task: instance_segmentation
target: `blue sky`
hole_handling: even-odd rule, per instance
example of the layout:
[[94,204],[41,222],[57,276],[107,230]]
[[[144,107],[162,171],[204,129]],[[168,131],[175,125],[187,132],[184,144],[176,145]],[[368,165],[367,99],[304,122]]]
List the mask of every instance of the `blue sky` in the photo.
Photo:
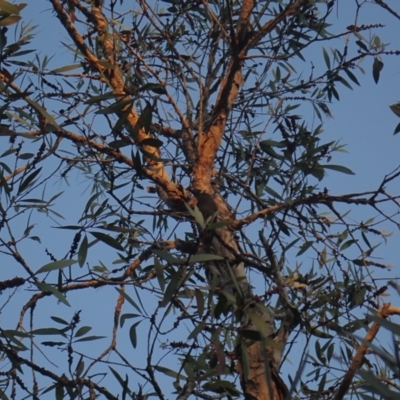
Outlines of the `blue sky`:
[[[346,145],[347,153],[335,153],[334,164],[345,165],[354,171],[356,175],[346,175],[332,171],[323,184],[330,189],[330,193],[341,194],[352,192],[371,190],[378,186],[384,175],[394,170],[400,163],[399,153],[400,143],[400,136],[393,136],[394,128],[400,121],[389,109],[389,105],[400,100],[400,63],[398,57],[393,56],[384,58],[385,65],[377,86],[372,77],[372,59],[365,60],[362,64],[366,75],[358,75],[361,87],[354,86],[353,91],[343,87],[340,92],[341,101],[333,103],[331,107],[333,117],[324,123],[324,141],[339,140]],[[45,299],[42,305],[35,310],[36,327],[48,327],[50,315],[57,315],[69,321],[75,311],[82,309],[82,324],[93,326],[93,335],[110,335],[112,324],[112,317],[118,293],[112,288],[103,289],[90,289],[87,293],[67,297],[71,304],[70,309],[56,302],[53,296]],[[37,26],[37,35],[31,47],[37,48],[42,58],[45,54],[53,57],[49,65],[50,69],[74,63],[68,51],[59,42],[71,42],[51,11],[49,2],[44,0],[29,0],[23,16]],[[36,270],[49,261],[44,252],[44,248],[48,247],[57,252],[56,257],[62,258],[68,250],[72,235],[69,231],[57,230],[56,235],[50,227],[56,225],[51,221],[37,219],[38,230],[43,238],[42,245],[30,243],[24,248],[28,261],[32,262],[32,269]],[[61,199],[61,211],[66,219],[65,224],[76,223],[81,213],[81,206],[88,195],[83,193],[88,183],[73,173],[68,188],[59,181],[47,186],[46,190],[50,196],[65,189],[65,193]],[[383,43],[388,43],[390,48],[400,48],[400,22],[373,4],[367,4],[361,9],[360,20],[364,24],[382,22],[387,26],[376,31]],[[398,277],[398,251],[399,235],[393,225],[385,224],[381,227],[394,232],[387,245],[382,247],[380,253],[383,262],[394,264],[393,278]],[[125,355],[137,361],[145,355],[145,347],[148,331],[142,328],[139,332],[139,346],[134,350],[129,341],[127,328],[120,332]],[[3,321],[8,327],[15,326],[17,319],[17,312],[33,293],[20,291],[12,299],[12,307],[6,308],[7,314],[3,316]],[[354,2],[339,2],[336,23],[344,27],[352,23],[351,17],[354,11]],[[111,262],[116,254],[110,254],[110,248],[98,245],[89,260],[93,264],[101,260],[106,264]],[[306,53],[307,62],[298,65],[308,69],[311,61],[318,67],[325,68],[321,49],[319,53]],[[82,351],[87,351],[95,357],[106,347],[107,339],[102,339],[100,347],[98,342],[93,345],[82,344]],[[370,211],[354,210],[351,215],[358,218],[368,218],[372,216]],[[57,358],[54,353],[54,362],[60,366],[55,371],[62,371],[66,361]],[[174,340],[186,340],[189,331],[182,328],[179,333],[181,337]],[[14,271],[4,270],[3,280],[15,275]],[[158,301],[150,294],[143,301],[149,303]],[[171,358],[167,358],[160,364],[170,366]],[[393,184],[390,190],[397,193],[399,185]],[[126,306],[125,312],[136,312]],[[381,275],[385,277],[390,274],[384,270]],[[129,289],[129,294],[135,297],[134,292]],[[22,225],[16,228],[22,230],[26,227]],[[395,304],[398,298],[391,298]],[[34,259],[29,259],[29,255],[34,255]],[[136,389],[136,385],[132,383],[132,388]],[[112,378],[104,382],[112,382]]]

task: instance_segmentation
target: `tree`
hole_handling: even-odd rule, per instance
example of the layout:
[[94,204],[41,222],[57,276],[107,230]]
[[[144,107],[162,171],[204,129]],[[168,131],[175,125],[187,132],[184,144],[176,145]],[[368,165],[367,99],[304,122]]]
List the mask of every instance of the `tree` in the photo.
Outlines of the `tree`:
[[[91,398],[205,398],[283,399],[288,398],[341,398],[373,392],[396,398],[399,366],[379,348],[369,346],[382,324],[395,334],[399,328],[384,319],[400,312],[382,299],[392,283],[377,279],[380,270],[389,267],[375,258],[379,240],[387,241],[382,225],[398,225],[399,196],[386,189],[400,177],[399,169],[385,176],[378,187],[362,193],[337,194],[336,188],[324,187],[328,170],[351,175],[351,169],[330,163],[334,153],[343,150],[343,144],[324,140],[322,123],[331,116],[330,103],[339,99],[339,88],[358,86],[362,60],[373,59],[372,77],[378,84],[385,56],[399,54],[384,45],[374,31],[382,24],[362,25],[357,18],[365,2],[354,1],[354,23],[340,32],[333,23],[339,2],[303,0],[260,1],[246,0],[183,1],[47,0],[71,42],[60,41],[70,55],[71,62],[50,70],[50,57],[29,49],[36,29],[22,20],[21,11],[34,5],[1,1],[1,136],[4,150],[1,163],[1,251],[8,278],[0,283],[7,297],[2,308],[12,316],[20,306],[17,327],[2,322],[0,348],[3,353],[2,398]],[[99,317],[112,301],[114,308],[110,330],[88,327],[80,313],[90,305],[67,306],[91,300]],[[132,359],[122,336],[128,332],[131,348],[147,348],[144,357]],[[75,197],[63,205],[63,192],[54,193],[54,184],[73,187]],[[362,208],[370,218],[355,221],[347,211]],[[375,3],[398,19],[400,14],[384,1]],[[77,186],[76,179],[89,181],[90,193]],[[297,372],[287,378],[288,359],[295,364]],[[65,368],[54,369],[51,363],[54,356]],[[389,366],[378,372],[379,357]],[[45,315],[48,326],[41,325],[39,315]],[[313,63],[305,60],[312,53]]]

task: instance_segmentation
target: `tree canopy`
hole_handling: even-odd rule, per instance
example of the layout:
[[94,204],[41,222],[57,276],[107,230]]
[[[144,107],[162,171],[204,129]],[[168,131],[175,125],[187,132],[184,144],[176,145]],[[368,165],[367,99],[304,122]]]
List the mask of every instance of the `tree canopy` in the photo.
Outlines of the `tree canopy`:
[[[367,6],[383,12],[395,23],[400,23],[400,8],[385,1],[251,0],[49,0],[39,22],[29,12],[36,5],[0,0],[0,252],[2,260],[0,346],[2,361],[0,393],[2,399],[43,398],[70,399],[224,399],[241,398],[252,400],[374,398],[395,399],[400,395],[399,329],[395,319],[400,309],[384,300],[399,290],[381,247],[399,227],[399,167],[364,191],[344,193],[329,180],[329,174],[354,174],[347,166],[335,164],[335,153],[345,151],[345,143],[330,139],[323,129],[343,91],[360,87],[360,75],[368,73],[373,85],[378,84],[388,60],[397,60],[400,50],[380,39],[379,32],[387,28],[380,19],[365,24],[361,15]],[[64,50],[54,59],[44,44],[34,39],[41,29]],[[400,103],[386,105],[400,118]],[[340,24],[342,12],[351,23]],[[378,336],[382,345],[370,344]]]

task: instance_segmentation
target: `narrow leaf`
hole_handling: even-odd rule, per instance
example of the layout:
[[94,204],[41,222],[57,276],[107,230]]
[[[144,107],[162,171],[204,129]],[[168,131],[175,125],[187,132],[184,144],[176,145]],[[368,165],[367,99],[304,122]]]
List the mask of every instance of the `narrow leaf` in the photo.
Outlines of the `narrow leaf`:
[[53,294],[58,300],[68,306],[70,306],[70,305],[65,297],[62,293],[52,286],[44,282],[35,282],[35,284],[38,288],[40,290],[44,292],[48,292]]
[[74,337],[76,338],[84,335],[90,331],[93,328],[89,326],[81,326],[83,327],[79,328],[77,332],[76,332]]
[[160,303],[160,307],[165,307],[170,301],[175,294],[179,287],[180,287],[186,276],[185,274],[180,271],[178,271],[171,275],[169,284],[168,285],[165,291],[164,297],[163,299]]
[[95,238],[114,248],[118,250],[124,250],[120,243],[117,240],[110,236],[100,232],[90,232]]
[[88,247],[88,242],[87,235],[85,235],[79,248],[78,253],[78,258],[79,266],[82,267],[83,267],[87,257]]
[[157,257],[154,257],[154,266],[157,278],[161,291],[164,292],[165,288],[165,283],[164,270],[162,265]]
[[396,116],[400,117],[400,103],[397,103],[389,106],[392,111]]
[[36,102],[29,98],[26,98],[26,101],[43,117],[44,117],[46,122],[50,124],[59,129],[61,129],[60,128],[55,120],[51,115],[47,113],[46,109],[41,106]]
[[323,48],[323,54],[325,62],[329,70],[331,69],[331,65],[329,56],[325,48]]
[[186,379],[186,377],[168,368],[160,366],[161,365],[156,365],[155,364],[154,369],[168,376],[179,379]]
[[190,340],[195,339],[200,332],[203,331],[206,325],[205,321],[201,321],[190,334],[189,333],[188,340]]
[[126,292],[121,290],[117,288],[116,289],[120,295],[124,297],[139,313],[143,313],[142,312],[138,306],[135,302]]
[[343,166],[337,165],[333,165],[330,164],[326,165],[321,165],[322,168],[333,170],[339,172],[340,172],[351,175],[355,175],[353,171],[352,171],[348,168]]
[[141,322],[136,322],[138,323],[133,324],[130,329],[129,331],[129,335],[131,343],[134,349],[135,348],[137,347],[137,338],[136,329],[137,325]]
[[81,64],[71,64],[73,65],[69,65],[58,68],[51,71],[51,73],[60,73],[70,71],[81,67]]
[[77,340],[74,340],[75,343],[82,342],[98,340],[104,338],[106,338],[106,336],[98,336],[94,335],[92,336],[87,336]]
[[56,322],[61,324],[66,325],[68,326],[69,324],[70,323],[56,316],[51,316],[51,319]]
[[20,10],[18,6],[11,3],[5,0],[0,0],[0,9],[4,12],[10,14],[19,14],[19,12]]
[[224,258],[218,255],[214,254],[197,254],[195,255],[191,255],[189,259],[188,258],[188,262],[193,263],[200,262],[204,262],[216,260],[223,260]]
[[170,263],[171,264],[181,264],[182,262],[181,260],[173,256],[168,252],[163,250],[156,249],[152,249],[150,250],[160,258]]
[[197,288],[195,290],[195,294],[197,306],[198,313],[201,317],[203,315],[204,309],[204,297],[201,291]]
[[21,183],[18,189],[18,194],[20,194],[26,189],[32,185],[34,180],[40,172],[42,168],[40,167],[25,178]]
[[400,132],[400,122],[396,127],[394,132],[394,136],[395,135]]
[[372,72],[373,74],[373,78],[376,84],[378,83],[380,77],[380,73],[383,68],[384,64],[382,61],[377,58],[375,58],[373,64]]
[[37,272],[38,273],[47,272],[64,268],[74,264],[75,262],[76,264],[76,260],[61,260],[53,262],[52,262],[45,265],[40,268]]
[[10,15],[0,20],[0,26],[8,26],[17,23],[22,17],[18,15]]

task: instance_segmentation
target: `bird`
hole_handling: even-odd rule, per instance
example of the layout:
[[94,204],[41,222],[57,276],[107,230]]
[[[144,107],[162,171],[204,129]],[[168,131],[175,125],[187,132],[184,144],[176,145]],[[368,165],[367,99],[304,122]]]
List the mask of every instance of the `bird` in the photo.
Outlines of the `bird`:
[[207,221],[209,218],[214,216],[218,210],[217,206],[212,196],[208,193],[204,191],[196,190],[192,190],[192,192],[197,201],[197,206],[200,211],[202,214],[205,221]]
[[201,234],[200,239],[206,249],[211,245],[214,234],[214,229],[208,229],[208,225],[215,217],[217,213],[218,209],[216,204],[212,196],[208,193],[204,191],[196,190],[192,190],[192,192],[197,201],[197,207],[201,213],[206,224],[201,230]]

